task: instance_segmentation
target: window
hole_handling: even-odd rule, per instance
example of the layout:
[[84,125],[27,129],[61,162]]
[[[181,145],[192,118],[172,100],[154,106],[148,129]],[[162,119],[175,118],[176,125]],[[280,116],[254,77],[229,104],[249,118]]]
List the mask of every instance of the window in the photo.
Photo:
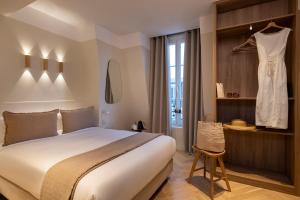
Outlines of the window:
[[180,35],[169,38],[168,46],[168,50],[169,84],[169,97],[170,109],[171,123],[172,127],[182,127],[182,122],[183,116],[182,112],[183,92],[183,87],[184,65],[184,47],[185,49],[184,36]]

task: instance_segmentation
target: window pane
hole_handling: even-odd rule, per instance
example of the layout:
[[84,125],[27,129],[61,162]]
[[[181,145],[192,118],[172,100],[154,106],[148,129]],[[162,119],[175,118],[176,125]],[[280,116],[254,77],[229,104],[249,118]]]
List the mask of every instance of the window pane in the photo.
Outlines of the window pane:
[[176,79],[176,67],[174,66],[175,67],[170,67],[170,81],[171,83],[175,83]]
[[184,66],[184,57],[185,45],[183,41],[182,43],[182,38],[178,38],[178,40],[172,41],[173,42],[168,45],[169,55],[168,53],[169,69],[169,100],[170,110],[169,110],[171,117],[171,122],[172,126],[181,127],[182,125],[182,117],[183,119],[182,111],[183,89]]
[[170,61],[169,59],[170,66],[175,66],[176,62],[176,46],[172,44],[173,45],[169,45],[169,51],[170,57],[169,55]]
[[184,73],[184,68],[183,64],[180,68],[180,72],[181,76],[179,77],[181,77],[181,81],[183,81]]
[[183,64],[184,66],[184,55],[185,47],[185,43],[181,43],[181,56],[180,54],[181,58],[180,60],[182,61],[180,61],[182,66]]
[[181,102],[183,98],[183,81],[180,81],[179,87],[179,91],[177,92],[179,92],[178,97]]
[[170,86],[170,95],[171,103],[174,99],[175,101],[176,95],[176,87],[175,83],[171,83]]

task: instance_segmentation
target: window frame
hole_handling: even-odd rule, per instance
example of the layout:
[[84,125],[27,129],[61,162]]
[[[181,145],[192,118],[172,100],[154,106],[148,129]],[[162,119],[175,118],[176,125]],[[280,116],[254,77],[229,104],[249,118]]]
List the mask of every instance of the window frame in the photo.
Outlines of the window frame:
[[[183,34],[179,34],[177,35],[169,36],[168,39],[167,47],[168,51],[167,56],[168,63],[167,61],[168,67],[168,75],[170,76],[170,72],[171,67],[175,67],[175,108],[176,110],[180,109],[181,113],[175,113],[175,124],[172,115],[174,111],[172,109],[171,98],[169,95],[169,99],[170,111],[169,109],[171,123],[171,127],[182,127],[183,116],[182,112],[183,92],[183,85],[181,86],[182,88],[181,97],[179,92],[180,88],[181,80],[181,69],[182,65],[184,68],[184,55],[183,58],[183,64],[181,64],[181,44],[184,43],[185,45],[185,35]],[[169,49],[170,51],[170,45],[175,45],[175,66],[171,66],[170,63],[170,54]],[[169,91],[171,89],[171,77],[169,77],[168,84]],[[181,106],[177,104],[180,104],[179,101],[181,101],[181,105]],[[183,74],[182,76],[184,76],[184,72],[183,70]],[[184,79],[183,81],[182,79],[182,85],[183,83]],[[170,91],[167,92],[169,92],[170,95]]]

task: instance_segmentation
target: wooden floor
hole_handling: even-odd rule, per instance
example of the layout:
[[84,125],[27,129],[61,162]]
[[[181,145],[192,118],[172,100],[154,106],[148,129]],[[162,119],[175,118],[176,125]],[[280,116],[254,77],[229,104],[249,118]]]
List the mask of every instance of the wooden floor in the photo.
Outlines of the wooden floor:
[[[188,182],[187,178],[193,161],[193,157],[185,153],[181,152],[177,152],[174,159],[174,169],[169,179],[161,188],[157,193],[153,199],[156,200],[209,200],[209,182],[202,177],[203,171],[196,172],[194,177]],[[216,194],[215,199],[218,200],[284,200],[300,200],[300,197],[290,195],[269,190],[259,188],[230,181],[232,192],[228,192],[222,188],[226,188],[224,182],[220,181],[216,186]]]

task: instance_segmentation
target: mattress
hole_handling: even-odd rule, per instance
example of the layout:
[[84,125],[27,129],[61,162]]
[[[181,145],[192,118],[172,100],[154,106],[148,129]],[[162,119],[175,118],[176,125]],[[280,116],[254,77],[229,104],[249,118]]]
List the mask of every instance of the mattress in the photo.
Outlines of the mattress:
[[[48,169],[57,163],[62,160],[100,147],[115,141],[139,133],[98,128],[89,128],[71,133],[54,137],[33,140],[7,146],[0,150],[0,176],[6,179],[27,191],[36,198],[39,199],[42,184]],[[76,189],[74,199],[77,200],[88,200],[92,199],[97,200],[122,199],[122,200],[131,199],[149,183],[168,163],[172,158],[175,152],[176,147],[175,140],[167,136],[161,136],[105,164],[86,175],[79,183]]]

